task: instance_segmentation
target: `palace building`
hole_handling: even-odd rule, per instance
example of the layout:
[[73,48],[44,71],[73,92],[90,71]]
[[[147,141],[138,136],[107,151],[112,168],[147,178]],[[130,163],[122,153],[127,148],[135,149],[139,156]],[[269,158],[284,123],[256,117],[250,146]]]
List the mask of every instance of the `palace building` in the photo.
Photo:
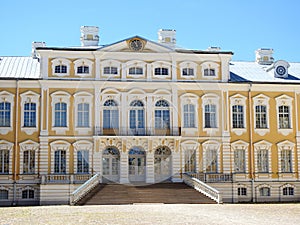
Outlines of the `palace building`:
[[44,42],[32,42],[32,57],[0,57],[0,205],[63,204],[72,204],[77,195],[95,183],[148,184],[163,182],[185,182],[209,196],[212,191],[224,202],[283,202],[300,201],[300,64],[273,59],[273,49],[258,48],[252,62],[232,61],[233,52],[214,47],[202,50],[176,48],[176,30],[158,30],[158,42],[135,36],[107,45],[99,45],[98,27],[82,26],[81,31],[81,47],[47,47]]

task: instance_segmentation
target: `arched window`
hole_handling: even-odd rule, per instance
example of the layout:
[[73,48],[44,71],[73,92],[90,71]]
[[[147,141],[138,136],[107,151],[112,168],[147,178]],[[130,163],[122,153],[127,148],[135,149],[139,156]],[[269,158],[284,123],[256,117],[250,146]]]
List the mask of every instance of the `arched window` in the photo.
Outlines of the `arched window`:
[[142,101],[138,100],[135,100],[131,102],[130,106],[129,117],[130,117],[129,120],[131,132],[132,133],[135,135],[141,135],[145,133],[144,131],[145,125],[145,115],[144,105]]
[[26,189],[28,190],[23,190],[22,193],[22,199],[34,199],[34,190]]
[[204,69],[204,76],[215,76],[215,69]]
[[129,75],[143,75],[143,68],[141,67],[133,67],[129,68]]
[[155,75],[169,75],[169,69],[164,67],[157,67],[159,68],[155,68],[154,73],[155,71]]
[[0,189],[0,200],[7,200],[9,195],[9,194],[8,190],[6,190],[2,189],[1,191]]
[[67,73],[67,66],[65,65],[59,65],[55,66],[55,73]]
[[119,126],[119,112],[117,103],[114,100],[110,99],[106,101],[105,101],[103,105],[104,106],[103,113],[103,128],[105,129],[118,128]]
[[89,67],[87,66],[80,66],[78,67],[77,68],[77,73],[80,74],[89,74]]
[[292,187],[287,187],[283,188],[283,195],[286,196],[290,196],[294,195],[294,188]]
[[155,105],[155,128],[160,129],[164,128],[166,129],[170,129],[170,113],[169,104],[167,101],[163,100],[158,100]]
[[119,179],[120,161],[120,154],[117,148],[113,147],[108,147],[103,151],[102,158],[102,174],[106,180],[116,181]]
[[171,151],[168,147],[164,146],[159,146],[155,151],[154,156],[154,160],[155,180],[157,181],[161,181],[169,179],[171,172],[171,162],[172,164],[171,155]]
[[270,188],[268,187],[261,187],[259,190],[260,196],[270,196],[271,195],[270,190]]

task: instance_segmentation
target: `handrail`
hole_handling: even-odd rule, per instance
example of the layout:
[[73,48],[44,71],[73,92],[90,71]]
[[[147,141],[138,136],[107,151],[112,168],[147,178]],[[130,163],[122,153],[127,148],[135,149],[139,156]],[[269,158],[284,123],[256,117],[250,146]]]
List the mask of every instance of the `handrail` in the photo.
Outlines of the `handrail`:
[[92,177],[70,194],[70,205],[74,205],[85,196],[94,188],[100,183],[100,174],[96,174]]
[[210,198],[215,201],[219,204],[222,203],[222,198],[220,192],[216,189],[206,184],[198,179],[191,176],[186,173],[183,173],[182,175],[184,183],[192,187],[199,192]]

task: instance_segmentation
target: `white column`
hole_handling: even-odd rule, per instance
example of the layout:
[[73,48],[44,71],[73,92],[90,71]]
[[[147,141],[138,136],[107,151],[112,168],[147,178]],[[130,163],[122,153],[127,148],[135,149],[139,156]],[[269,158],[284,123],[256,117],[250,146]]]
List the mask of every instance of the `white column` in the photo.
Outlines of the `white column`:
[[126,69],[127,71],[126,65],[127,64],[123,63],[121,65],[122,70],[121,73],[121,79],[122,81],[126,80]]
[[[97,129],[97,132],[103,132],[101,131],[100,130],[101,125],[100,122],[100,111],[101,113],[100,98],[101,90],[100,86],[96,85],[98,86],[93,87],[95,88],[94,91],[94,119],[95,117],[94,126],[96,131]],[[94,135],[100,135],[98,134],[100,133],[96,134]]]
[[124,134],[127,133],[127,128],[128,130],[127,123],[128,108],[127,105],[127,94],[125,93],[121,93],[121,105],[119,109],[121,115],[121,119],[120,126],[121,126],[119,130]]
[[145,115],[147,115],[146,122],[146,128],[148,129],[147,133],[148,132],[150,131],[149,127],[150,128],[152,129],[154,125],[153,120],[153,116],[152,118],[153,113],[153,109],[152,107],[153,101],[152,96],[147,95],[147,101],[146,110],[147,114]]
[[100,80],[100,71],[101,73],[100,66],[100,60],[99,59],[95,59],[95,78],[96,80]]
[[[173,132],[178,132],[178,96],[177,87],[174,87],[173,85],[172,90],[172,105],[173,103],[172,108],[173,108],[172,111],[173,112],[172,119],[172,124],[171,124]],[[178,135],[179,137],[179,132]]]
[[176,61],[174,60],[172,60],[172,81],[176,81],[177,79],[177,68]]
[[147,72],[146,77],[147,75],[147,81],[151,81],[152,79],[152,65],[150,64],[145,65],[147,66]]
[[120,160],[120,183],[123,184],[129,183],[128,174],[128,153],[126,152],[121,151]]
[[[146,183],[150,183],[150,184],[155,182],[154,173],[154,152],[152,151],[147,151],[146,154],[147,154],[146,157]],[[148,150],[150,150],[149,148]]]

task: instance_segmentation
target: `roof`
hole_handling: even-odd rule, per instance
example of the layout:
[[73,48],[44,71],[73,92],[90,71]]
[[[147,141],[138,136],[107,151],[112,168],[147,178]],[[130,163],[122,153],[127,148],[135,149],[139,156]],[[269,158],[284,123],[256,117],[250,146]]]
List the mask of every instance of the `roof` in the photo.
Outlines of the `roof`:
[[40,64],[38,60],[30,56],[28,57],[0,57],[0,78],[5,78],[24,79],[39,79],[40,77]]
[[300,83],[300,63],[289,63],[290,67],[288,69],[288,77],[286,78],[276,78],[274,75],[274,68],[270,65],[261,65],[255,62],[254,62],[253,62],[232,61],[231,63],[230,61],[230,82],[249,82],[282,83]]

